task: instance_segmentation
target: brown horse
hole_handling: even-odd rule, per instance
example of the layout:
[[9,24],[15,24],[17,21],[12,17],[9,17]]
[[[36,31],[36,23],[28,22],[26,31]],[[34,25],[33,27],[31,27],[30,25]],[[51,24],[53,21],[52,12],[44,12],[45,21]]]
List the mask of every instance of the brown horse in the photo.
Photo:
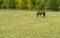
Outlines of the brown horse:
[[45,16],[45,11],[41,10],[39,10],[36,15],[37,15],[38,18],[40,14],[41,17],[42,14],[44,18]]

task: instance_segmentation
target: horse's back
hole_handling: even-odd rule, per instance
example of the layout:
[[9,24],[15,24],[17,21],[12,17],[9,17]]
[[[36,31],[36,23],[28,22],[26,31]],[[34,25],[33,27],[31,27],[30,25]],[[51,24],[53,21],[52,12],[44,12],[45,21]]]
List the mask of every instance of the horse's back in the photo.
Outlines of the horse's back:
[[45,11],[41,10],[40,10],[36,13],[45,13]]

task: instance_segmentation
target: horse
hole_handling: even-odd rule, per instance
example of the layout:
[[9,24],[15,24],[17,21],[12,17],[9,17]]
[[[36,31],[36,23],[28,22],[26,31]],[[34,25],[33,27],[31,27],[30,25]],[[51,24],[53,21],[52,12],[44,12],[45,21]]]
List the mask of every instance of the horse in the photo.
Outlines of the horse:
[[38,18],[40,14],[41,17],[42,14],[44,18],[45,16],[45,11],[41,10],[39,10],[36,14]]

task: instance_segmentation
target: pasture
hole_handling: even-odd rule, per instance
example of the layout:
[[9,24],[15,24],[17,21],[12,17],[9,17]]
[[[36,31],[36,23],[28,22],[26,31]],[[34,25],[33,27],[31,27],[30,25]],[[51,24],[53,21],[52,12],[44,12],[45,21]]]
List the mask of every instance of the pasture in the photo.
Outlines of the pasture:
[[37,11],[21,10],[0,10],[0,38],[60,38],[60,12],[46,11],[46,17],[36,17],[36,13]]

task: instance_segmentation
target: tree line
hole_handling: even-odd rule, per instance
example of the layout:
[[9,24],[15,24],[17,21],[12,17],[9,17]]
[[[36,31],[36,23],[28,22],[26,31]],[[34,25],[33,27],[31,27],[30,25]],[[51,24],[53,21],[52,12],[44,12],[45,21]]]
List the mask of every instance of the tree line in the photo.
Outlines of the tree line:
[[60,6],[60,0],[0,0],[0,9],[23,9],[36,10],[45,10],[46,9],[51,10],[58,11]]

